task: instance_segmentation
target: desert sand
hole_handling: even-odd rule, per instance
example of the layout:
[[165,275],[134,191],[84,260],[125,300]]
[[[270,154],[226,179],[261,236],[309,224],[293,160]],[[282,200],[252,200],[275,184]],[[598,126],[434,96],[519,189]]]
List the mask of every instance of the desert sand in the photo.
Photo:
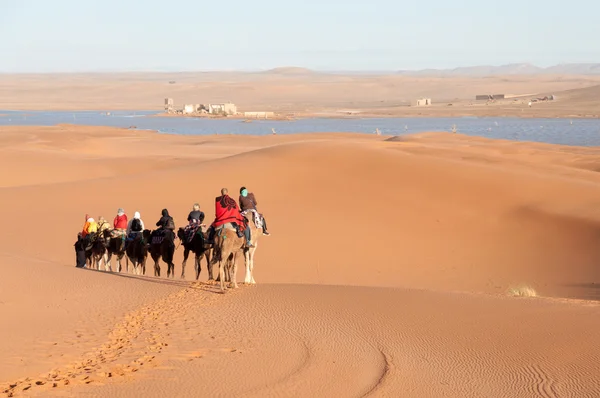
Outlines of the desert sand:
[[[432,116],[437,117],[472,116],[555,117],[600,117],[600,76],[575,74],[486,75],[408,75],[392,73],[367,74],[325,73],[301,69],[280,68],[276,70],[261,72],[100,73],[74,74],[0,74],[0,110],[164,110],[164,98],[173,98],[177,109],[182,109],[184,104],[203,104],[225,102],[234,102],[240,111],[274,111],[282,117],[349,117],[349,111],[356,117]],[[525,95],[523,97],[490,103],[474,100],[477,94]],[[558,100],[528,107],[529,98],[554,94]],[[429,107],[410,107],[412,101],[422,97],[432,98],[433,105]]]
[[[64,125],[49,127],[0,127],[0,202],[3,212],[0,233],[0,387],[5,396],[136,396],[455,397],[595,397],[600,395],[600,216],[600,149],[492,140],[445,133],[431,133],[391,138],[357,134],[311,134],[280,136],[174,136],[134,130]],[[209,221],[214,217],[213,201],[223,186],[235,194],[243,184],[255,193],[272,235],[260,239],[255,262],[256,285],[220,293],[207,279],[205,263],[198,283],[193,280],[190,260],[186,280],[76,269],[73,243],[87,213],[112,219],[120,206],[130,215],[139,210],[147,226],[155,224],[165,207],[181,227],[194,202],[199,202]],[[526,287],[535,289],[538,297],[514,297]],[[176,251],[176,277],[181,273],[182,247]]]

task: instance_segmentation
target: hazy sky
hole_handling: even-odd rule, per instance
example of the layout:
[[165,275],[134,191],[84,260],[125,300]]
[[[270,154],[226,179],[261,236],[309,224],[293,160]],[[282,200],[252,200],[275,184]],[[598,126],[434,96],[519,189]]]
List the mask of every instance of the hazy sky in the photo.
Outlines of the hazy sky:
[[540,66],[576,62],[600,62],[600,0],[388,0],[298,0],[291,2],[283,0],[174,1],[138,0],[0,0],[0,72],[104,71],[109,70],[216,70],[228,69],[251,70],[293,65],[323,70],[387,70],[455,67],[460,66],[530,62]]

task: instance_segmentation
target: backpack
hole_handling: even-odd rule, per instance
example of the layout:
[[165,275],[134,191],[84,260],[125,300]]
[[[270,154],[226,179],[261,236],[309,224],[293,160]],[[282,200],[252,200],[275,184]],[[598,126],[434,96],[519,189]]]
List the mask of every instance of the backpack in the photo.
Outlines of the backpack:
[[165,229],[175,230],[175,226],[174,221],[170,216],[167,220],[165,227]]
[[138,219],[134,218],[132,221],[131,226],[131,231],[136,232],[141,232],[142,230],[141,221]]

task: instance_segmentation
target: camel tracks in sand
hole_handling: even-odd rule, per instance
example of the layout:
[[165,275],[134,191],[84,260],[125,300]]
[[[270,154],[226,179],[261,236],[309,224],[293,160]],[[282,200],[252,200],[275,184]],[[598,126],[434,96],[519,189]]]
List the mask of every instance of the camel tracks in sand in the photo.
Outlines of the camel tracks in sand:
[[173,318],[181,317],[191,306],[210,301],[212,297],[204,295],[199,298],[199,292],[206,289],[196,282],[149,305],[145,306],[126,315],[108,334],[108,341],[92,350],[78,360],[36,377],[26,377],[9,383],[0,385],[0,390],[7,398],[32,389],[55,389],[68,386],[87,384],[101,384],[100,380],[131,375],[146,366],[154,362],[157,357],[168,346],[169,326]]

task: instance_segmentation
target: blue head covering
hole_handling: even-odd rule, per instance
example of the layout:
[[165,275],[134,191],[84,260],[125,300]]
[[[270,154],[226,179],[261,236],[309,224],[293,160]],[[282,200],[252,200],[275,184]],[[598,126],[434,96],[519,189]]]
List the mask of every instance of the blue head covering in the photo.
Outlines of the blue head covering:
[[243,186],[240,190],[240,194],[244,197],[247,197],[248,193],[248,190],[244,187]]

